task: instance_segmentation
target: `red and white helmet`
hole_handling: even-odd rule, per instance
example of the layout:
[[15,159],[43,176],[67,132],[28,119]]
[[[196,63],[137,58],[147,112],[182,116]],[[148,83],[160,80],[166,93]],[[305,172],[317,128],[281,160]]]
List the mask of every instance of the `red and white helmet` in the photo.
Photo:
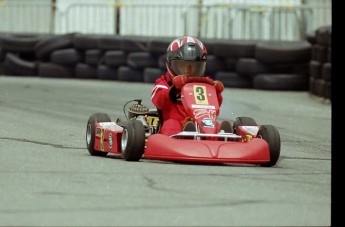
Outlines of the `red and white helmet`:
[[166,60],[167,70],[173,77],[178,75],[197,76],[203,76],[205,71],[207,58],[207,52],[206,48],[203,43],[199,40],[191,36],[184,36],[176,39],[171,42],[167,49],[166,56]]

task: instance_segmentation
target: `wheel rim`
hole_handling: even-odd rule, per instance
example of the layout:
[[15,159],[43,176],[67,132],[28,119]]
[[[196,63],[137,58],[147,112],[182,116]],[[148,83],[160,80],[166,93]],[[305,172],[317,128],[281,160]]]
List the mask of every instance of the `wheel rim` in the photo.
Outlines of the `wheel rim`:
[[88,124],[87,129],[86,137],[87,143],[88,144],[92,143],[91,142],[91,124]]
[[124,129],[122,133],[121,144],[121,148],[122,152],[124,152],[127,146],[128,140],[128,133],[126,129]]

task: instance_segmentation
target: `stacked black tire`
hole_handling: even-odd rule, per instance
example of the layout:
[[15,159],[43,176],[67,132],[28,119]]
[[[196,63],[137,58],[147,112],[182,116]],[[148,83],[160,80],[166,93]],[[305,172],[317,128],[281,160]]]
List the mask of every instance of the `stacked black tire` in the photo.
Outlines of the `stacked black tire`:
[[316,30],[314,33],[310,34],[309,39],[312,44],[312,55],[311,60],[309,64],[310,77],[309,82],[309,92],[313,95],[327,99],[331,100],[332,74],[332,30],[331,26],[325,26]]
[[[30,76],[65,78],[92,79],[153,83],[157,78],[166,72],[165,59],[165,53],[169,44],[175,37],[151,37],[104,35],[70,33],[61,35],[23,34],[0,34],[0,74]],[[314,93],[322,94],[309,86],[317,84],[330,84],[330,60],[325,56],[331,52],[330,39],[325,37],[325,28],[319,28],[314,44],[308,39],[301,41],[272,41],[211,39],[199,38],[207,46],[208,54],[208,60],[205,74],[212,78],[222,81],[226,87],[239,88],[251,88],[269,90],[299,90],[306,91],[310,90]]]
[[38,71],[38,60],[36,57],[36,52],[35,47],[37,43],[49,37],[49,35],[25,34],[0,34],[0,74],[9,75],[17,75],[30,76],[37,75]]
[[311,57],[311,45],[306,41],[257,41],[253,40],[249,41],[245,41],[223,40],[223,41],[215,43],[213,48],[215,59],[211,58],[211,61],[223,61],[224,64],[216,63],[224,66],[215,72],[215,79],[222,81],[226,87],[230,87],[251,88],[269,90],[308,90],[308,63]]

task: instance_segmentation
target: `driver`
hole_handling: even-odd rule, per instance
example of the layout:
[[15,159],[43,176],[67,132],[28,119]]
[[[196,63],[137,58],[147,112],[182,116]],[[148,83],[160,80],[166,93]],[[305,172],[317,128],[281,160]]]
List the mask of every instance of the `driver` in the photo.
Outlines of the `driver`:
[[[187,81],[188,77],[202,77],[208,83],[213,84],[216,90],[220,107],[223,99],[221,93],[224,89],[223,85],[220,81],[214,80],[204,75],[207,58],[207,52],[206,48],[200,40],[190,36],[183,36],[172,41],[168,47],[166,53],[166,61],[167,73],[156,80],[152,91],[151,98],[152,102],[160,112],[162,121],[160,132],[161,134],[170,135],[178,133],[182,131],[194,131],[196,130],[194,122],[190,120],[182,104],[178,99],[179,91]],[[226,128],[227,126],[229,132],[231,126],[229,122],[225,122]]]

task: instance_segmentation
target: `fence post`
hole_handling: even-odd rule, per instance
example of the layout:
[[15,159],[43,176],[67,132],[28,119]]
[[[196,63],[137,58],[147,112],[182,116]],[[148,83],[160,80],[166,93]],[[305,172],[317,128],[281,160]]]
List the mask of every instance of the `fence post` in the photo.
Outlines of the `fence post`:
[[55,32],[55,22],[56,6],[56,0],[51,0],[51,13],[50,18],[51,16],[50,21],[49,30],[49,34],[55,34],[56,30]]
[[202,24],[202,20],[203,14],[202,12],[203,0],[198,0],[198,20],[197,27],[198,25],[197,32],[197,37],[200,37],[201,36]]
[[121,7],[120,3],[122,3],[118,0],[116,0],[115,5],[115,34],[118,35],[119,35],[121,30],[120,25],[120,15]]

